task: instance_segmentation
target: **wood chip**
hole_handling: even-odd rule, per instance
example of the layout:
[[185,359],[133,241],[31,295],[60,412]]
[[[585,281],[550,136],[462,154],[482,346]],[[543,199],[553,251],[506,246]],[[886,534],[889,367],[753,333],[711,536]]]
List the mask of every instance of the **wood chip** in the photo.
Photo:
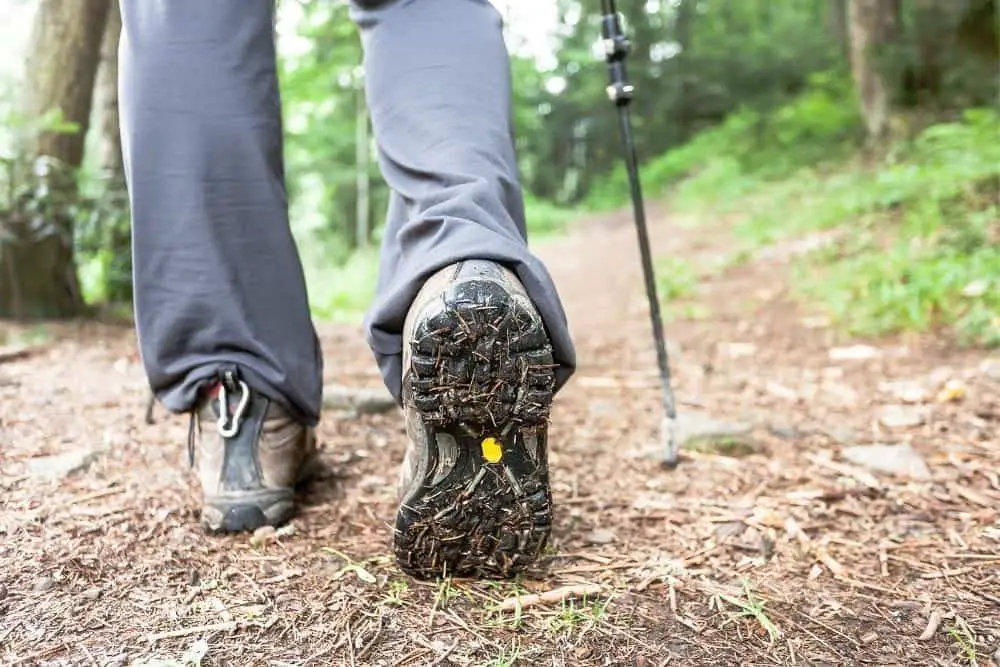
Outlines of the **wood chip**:
[[815,464],[844,476],[852,478],[861,484],[872,489],[881,489],[882,486],[877,479],[871,474],[859,468],[827,459],[815,454],[809,454],[808,459]]

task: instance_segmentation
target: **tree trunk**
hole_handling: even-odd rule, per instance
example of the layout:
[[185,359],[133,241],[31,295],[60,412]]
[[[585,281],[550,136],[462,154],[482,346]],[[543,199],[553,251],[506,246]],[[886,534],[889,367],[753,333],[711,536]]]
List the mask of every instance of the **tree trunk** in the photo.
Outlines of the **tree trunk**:
[[99,166],[109,180],[109,186],[124,186],[124,172],[119,121],[118,94],[118,48],[122,26],[121,17],[117,0],[111,0],[106,25],[101,52],[100,63],[95,93],[100,119]]
[[848,22],[849,26],[851,66],[858,97],[869,139],[876,141],[884,137],[888,129],[891,107],[891,99],[895,87],[878,61],[879,51],[884,52],[893,42],[899,26],[899,0],[848,0]]
[[99,117],[98,161],[104,180],[103,196],[105,213],[101,221],[101,248],[108,251],[102,254],[105,299],[113,303],[131,303],[132,293],[131,230],[121,142],[118,97],[118,49],[122,26],[118,0],[111,0],[101,53],[101,61],[96,84],[95,97]]
[[76,195],[74,176],[83,159],[84,145],[93,98],[95,80],[109,4],[108,0],[40,0],[26,60],[24,108],[28,119],[40,119],[56,110],[64,123],[72,123],[75,129],[44,127],[27,138],[25,156],[36,163],[43,158],[51,163],[51,173],[45,180],[49,189],[34,188],[33,192],[11,204],[13,210],[4,214],[0,221],[4,228],[0,248],[0,315],[23,318],[72,316],[81,312],[84,306],[77,276],[73,251],[73,221],[69,204]]

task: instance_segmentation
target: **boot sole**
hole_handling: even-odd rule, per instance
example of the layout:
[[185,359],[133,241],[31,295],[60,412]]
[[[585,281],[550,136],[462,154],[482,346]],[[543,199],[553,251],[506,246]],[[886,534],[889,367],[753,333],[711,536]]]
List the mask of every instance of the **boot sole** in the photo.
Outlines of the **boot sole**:
[[257,492],[247,492],[231,498],[215,497],[204,499],[201,514],[201,522],[207,531],[214,534],[253,531],[264,526],[279,526],[292,518],[296,509],[293,492],[280,490],[269,490]]
[[539,314],[529,299],[490,279],[474,279],[453,284],[424,313],[415,327],[407,376],[410,409],[417,410],[426,448],[424,473],[404,497],[395,521],[394,553],[401,570],[420,579],[448,576],[509,579],[534,562],[546,545],[551,530],[552,504],[547,461],[547,426],[554,385],[554,367],[551,347]]

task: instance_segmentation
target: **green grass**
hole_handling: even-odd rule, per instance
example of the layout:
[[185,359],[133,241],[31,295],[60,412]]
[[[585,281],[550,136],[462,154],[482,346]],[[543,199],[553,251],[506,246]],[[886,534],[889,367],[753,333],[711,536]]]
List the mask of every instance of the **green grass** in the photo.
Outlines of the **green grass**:
[[661,300],[669,302],[679,300],[691,296],[694,292],[699,279],[699,272],[691,262],[679,257],[665,257],[657,260],[656,265],[656,281],[658,294]]
[[302,250],[311,311],[314,318],[325,321],[359,323],[374,297],[378,273],[378,248],[371,248],[351,254],[343,264],[324,263],[321,258],[323,254]]
[[[912,138],[899,140],[876,156],[862,156],[858,141],[858,119],[851,90],[841,78],[818,77],[803,96],[767,117],[743,110],[681,147],[647,163],[643,170],[645,186],[654,193],[667,193],[673,207],[705,218],[735,211],[738,221],[734,229],[739,243],[731,258],[734,263],[752,258],[755,250],[783,239],[821,230],[840,230],[837,242],[796,259],[791,280],[794,294],[804,303],[825,313],[844,333],[875,336],[910,331],[948,330],[960,344],[1000,346],[1000,170],[1000,113],[986,109],[970,109],[951,121],[930,126]],[[684,262],[660,263],[660,287],[667,302],[688,296],[693,288],[691,272],[678,269]],[[588,202],[592,207],[610,204],[613,191],[626,192],[616,173]]]
[[996,112],[968,111],[960,121],[932,126],[873,165],[846,163],[840,170],[824,175],[806,171],[771,187],[760,188],[755,199],[747,201],[749,216],[736,230],[750,246],[762,246],[777,239],[818,229],[841,228],[840,241],[802,257],[794,268],[792,284],[797,297],[829,315],[843,330],[854,335],[877,335],[948,328],[960,344],[1000,346],[1000,144],[995,140],[1000,117]]

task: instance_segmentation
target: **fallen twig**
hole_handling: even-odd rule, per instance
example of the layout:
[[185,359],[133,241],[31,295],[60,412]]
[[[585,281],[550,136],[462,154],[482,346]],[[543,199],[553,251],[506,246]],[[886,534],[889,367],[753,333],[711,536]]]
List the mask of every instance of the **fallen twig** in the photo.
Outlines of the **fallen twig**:
[[238,625],[236,621],[228,621],[226,622],[197,626],[147,635],[145,640],[152,643],[164,639],[175,638],[205,632],[220,632],[231,631],[237,629]]
[[432,662],[430,663],[428,667],[434,667],[444,662],[459,644],[459,640],[457,638],[451,645]]
[[511,611],[519,608],[523,609],[535,606],[556,603],[572,597],[594,595],[601,593],[603,589],[602,585],[592,584],[560,587],[540,594],[533,594],[511,598],[502,601],[498,607],[498,611]]
[[927,641],[933,637],[938,628],[942,618],[940,612],[934,609],[930,615],[927,626],[923,632],[918,638],[921,641]]
[[836,473],[853,479],[861,484],[874,490],[879,490],[883,487],[874,476],[867,472],[859,468],[824,458],[814,454],[806,456],[812,463]]
[[921,578],[926,579],[932,579],[945,578],[951,576],[956,576],[976,571],[977,567],[973,567],[964,567],[956,569],[952,569],[920,574]]

